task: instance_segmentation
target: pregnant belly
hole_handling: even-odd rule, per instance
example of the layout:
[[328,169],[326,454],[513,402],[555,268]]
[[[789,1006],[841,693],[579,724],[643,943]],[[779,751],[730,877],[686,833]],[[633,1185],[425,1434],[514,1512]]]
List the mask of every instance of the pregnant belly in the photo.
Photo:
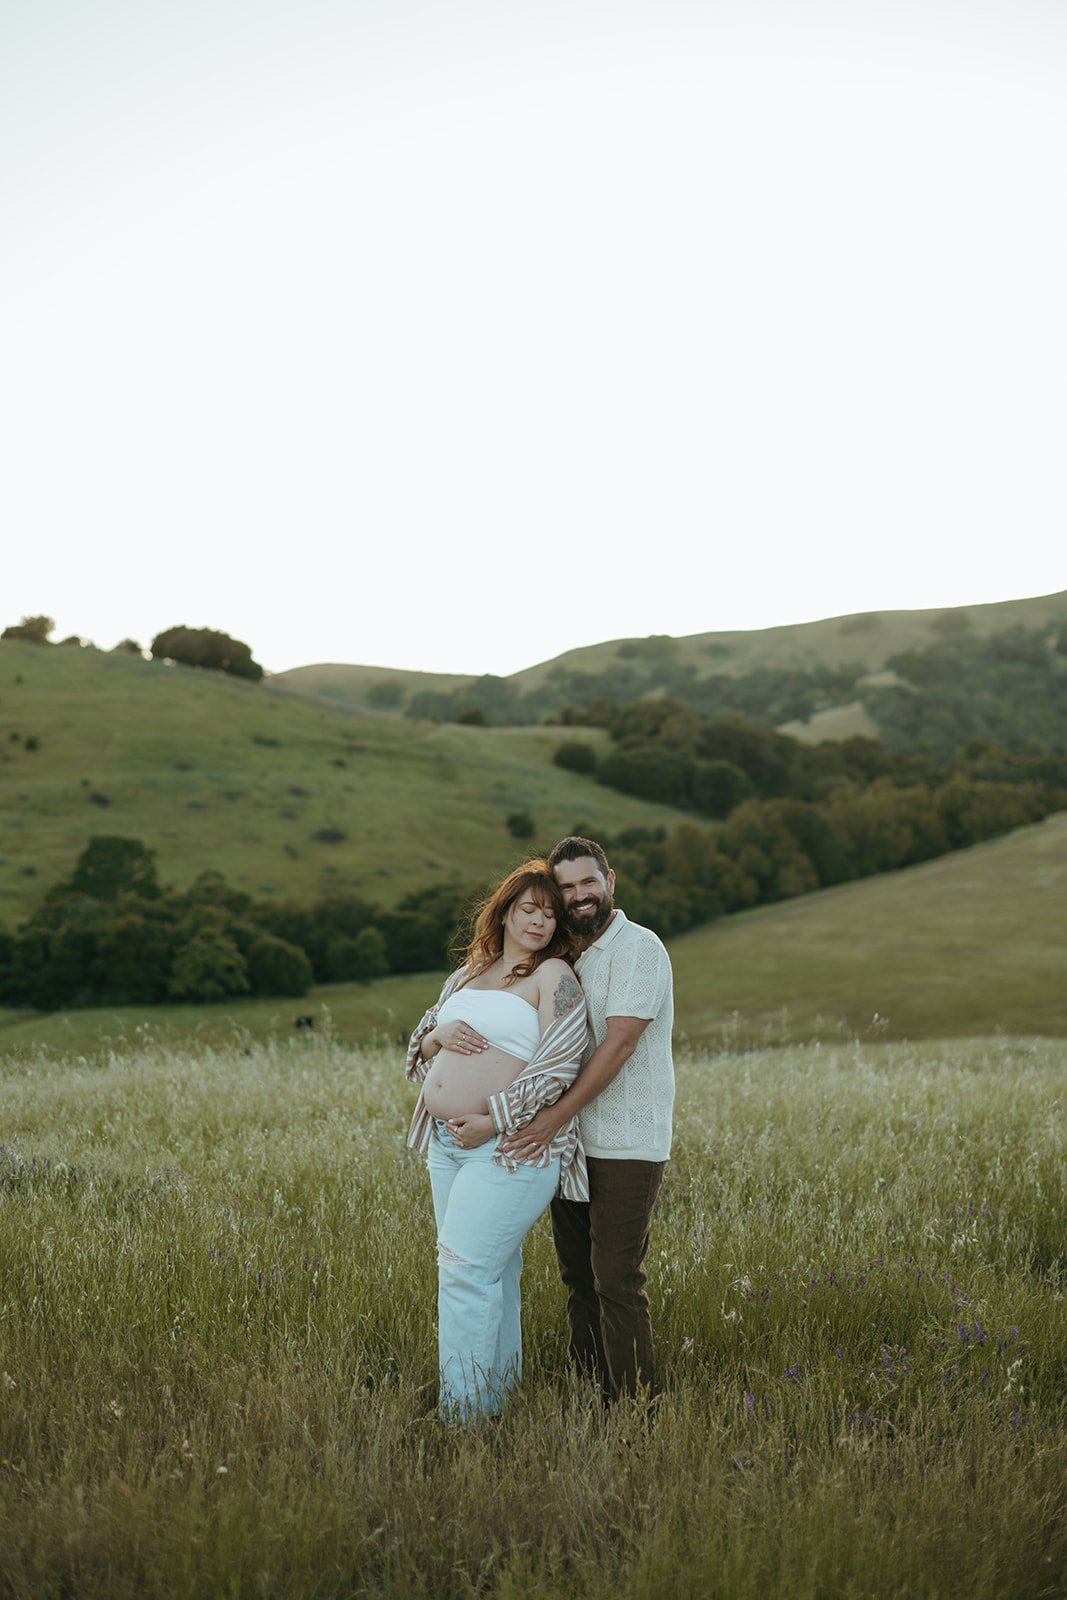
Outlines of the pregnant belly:
[[491,1045],[478,1056],[469,1056],[443,1049],[433,1059],[423,1085],[424,1103],[432,1116],[444,1118],[488,1110],[488,1097],[502,1090],[515,1079],[525,1063],[509,1053]]

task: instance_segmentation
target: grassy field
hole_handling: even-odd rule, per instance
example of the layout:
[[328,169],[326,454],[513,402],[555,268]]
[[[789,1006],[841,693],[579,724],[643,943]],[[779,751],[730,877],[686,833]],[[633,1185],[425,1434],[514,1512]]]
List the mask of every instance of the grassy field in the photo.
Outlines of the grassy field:
[[[4,816],[0,859],[0,922],[10,926],[33,909],[49,883],[69,873],[86,841],[96,833],[136,836],[157,851],[162,879],[182,886],[208,867],[224,871],[232,883],[258,896],[276,895],[307,903],[332,890],[351,890],[388,906],[411,890],[454,880],[466,886],[509,866],[524,851],[506,828],[509,813],[530,811],[542,843],[550,844],[580,821],[608,835],[628,826],[675,822],[680,813],[629,798],[553,765],[551,757],[562,736],[558,729],[442,726],[337,708],[271,687],[127,656],[6,642],[0,645],[0,804]],[[335,843],[315,838],[326,829],[346,836]],[[587,730],[594,743],[607,735]]]
[[154,1045],[92,1065],[45,1057],[0,1068],[0,1594],[6,1600],[389,1596],[449,1600],[857,1597],[999,1600],[1062,1595],[1067,1565],[1067,1320],[1064,1316],[1067,1214],[1063,1044],[1018,1039],[917,1045],[856,1043],[689,1056],[680,1061],[676,1146],[652,1238],[651,1288],[664,1400],[651,1422],[628,1406],[603,1416],[565,1370],[563,1298],[544,1221],[530,1235],[524,1284],[527,1375],[514,1407],[497,1427],[454,1435],[434,1421],[434,1238],[424,1174],[400,1148],[410,1102],[396,1051],[355,1051],[321,1040],[181,1051]]
[[855,737],[879,738],[878,726],[859,700],[813,713],[807,721],[793,720],[781,725],[779,731],[804,743],[816,744],[829,740],[843,740]]
[[779,1042],[855,1034],[900,1039],[1018,1031],[1063,1037],[1067,1030],[1067,815],[1057,814],[1042,823],[917,866],[724,919],[671,942],[681,1027],[696,1040]]

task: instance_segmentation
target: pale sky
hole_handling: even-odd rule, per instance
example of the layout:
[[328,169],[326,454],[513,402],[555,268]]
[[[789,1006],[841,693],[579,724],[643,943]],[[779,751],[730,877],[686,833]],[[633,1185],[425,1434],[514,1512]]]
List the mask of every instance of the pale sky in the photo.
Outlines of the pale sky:
[[970,604],[1061,590],[1067,563],[1067,8],[1058,0],[525,0],[41,0],[4,10],[0,48],[0,402],[4,625],[40,611],[104,647],[184,622],[241,636],[270,670],[327,660],[501,675],[606,637],[761,627],[862,610]]

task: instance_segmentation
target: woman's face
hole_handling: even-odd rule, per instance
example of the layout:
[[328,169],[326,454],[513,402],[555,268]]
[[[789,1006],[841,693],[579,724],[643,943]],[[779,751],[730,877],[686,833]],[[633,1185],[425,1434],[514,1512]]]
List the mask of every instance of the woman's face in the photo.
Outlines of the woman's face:
[[504,922],[505,943],[510,943],[527,953],[546,949],[552,943],[557,923],[557,915],[550,903],[539,898],[536,889],[522,891],[508,908]]

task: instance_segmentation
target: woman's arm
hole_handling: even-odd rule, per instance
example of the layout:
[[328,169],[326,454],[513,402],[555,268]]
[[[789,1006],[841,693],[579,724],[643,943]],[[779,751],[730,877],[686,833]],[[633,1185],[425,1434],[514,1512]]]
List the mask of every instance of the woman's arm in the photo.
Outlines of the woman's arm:
[[544,974],[541,984],[538,1009],[542,1041],[554,1022],[573,1010],[578,1003],[584,1003],[584,995],[581,985],[573,971],[565,962],[554,959],[543,964],[539,972]]
[[470,1055],[476,1054],[488,1047],[488,1041],[468,1023],[461,1020],[440,1026],[437,1019],[440,1007],[454,990],[466,971],[463,967],[448,977],[435,1004],[425,1013],[410,1037],[405,1060],[405,1074],[409,1081],[423,1082],[429,1061],[442,1049],[454,1050],[458,1053]]
[[539,1044],[527,1067],[506,1089],[488,1098],[489,1114],[498,1133],[513,1133],[544,1106],[552,1104],[572,1085],[581,1069],[581,1062],[587,1039],[588,1027],[584,994],[573,972],[563,963],[552,962],[557,971],[547,974],[538,1009],[544,1026]]

